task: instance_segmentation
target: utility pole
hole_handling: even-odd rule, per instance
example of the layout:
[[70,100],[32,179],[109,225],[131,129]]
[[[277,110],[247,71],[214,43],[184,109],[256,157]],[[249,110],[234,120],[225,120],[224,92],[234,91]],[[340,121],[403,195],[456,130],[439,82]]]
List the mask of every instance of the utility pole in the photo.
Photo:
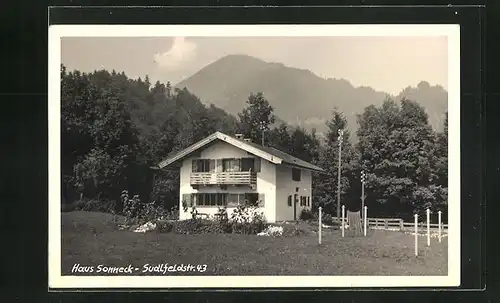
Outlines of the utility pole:
[[260,126],[259,124],[261,131],[261,145],[264,146],[264,136],[266,127],[264,122],[260,122]]
[[339,128],[338,133],[339,150],[338,165],[338,176],[337,203],[337,218],[340,218],[340,213],[341,205],[340,196],[341,176],[341,160],[342,146],[343,134],[343,130]]
[[[363,213],[365,205],[364,206],[365,198],[364,190],[365,186],[365,180],[366,176],[364,170],[361,173],[362,192],[361,196],[362,204],[361,212]],[[365,220],[364,216],[362,214],[362,219]]]

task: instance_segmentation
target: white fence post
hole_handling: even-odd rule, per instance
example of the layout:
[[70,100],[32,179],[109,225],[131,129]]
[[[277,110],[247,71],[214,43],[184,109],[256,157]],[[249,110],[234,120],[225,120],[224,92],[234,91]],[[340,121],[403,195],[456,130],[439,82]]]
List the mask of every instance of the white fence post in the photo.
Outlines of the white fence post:
[[365,206],[364,209],[363,224],[364,222],[364,236],[368,235],[367,234],[367,224],[368,220],[367,213],[367,206]]
[[440,211],[438,211],[438,238],[440,243],[441,241],[441,227],[442,229],[441,216],[442,212]]
[[429,207],[426,211],[427,215],[427,246],[430,246],[430,211]]
[[342,219],[341,223],[342,233],[342,237],[344,237],[345,231],[344,232],[345,228],[344,224],[345,212],[345,207],[346,206],[342,205]]
[[322,207],[319,207],[319,231],[318,229],[319,237],[319,244],[321,244],[322,232]]
[[415,256],[418,256],[418,214],[416,214],[414,215],[415,233]]

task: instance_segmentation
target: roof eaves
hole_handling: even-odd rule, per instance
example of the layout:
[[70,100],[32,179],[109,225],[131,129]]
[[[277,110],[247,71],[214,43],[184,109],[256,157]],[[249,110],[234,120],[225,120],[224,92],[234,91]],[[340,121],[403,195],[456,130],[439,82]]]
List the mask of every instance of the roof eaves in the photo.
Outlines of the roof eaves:
[[269,153],[264,150],[246,143],[245,141],[239,140],[230,136],[226,135],[222,133],[218,132],[218,138],[234,146],[244,150],[259,157],[269,161],[275,164],[281,164],[284,160],[279,157],[275,156]]
[[217,139],[219,139],[223,141],[257,156],[267,160],[275,164],[280,164],[284,161],[279,157],[275,156],[263,150],[246,143],[247,142],[242,141],[220,132],[216,132],[211,135],[203,139],[192,145],[163,161],[158,164],[158,168],[162,169],[190,154],[196,150]]
[[215,133],[197,142],[183,150],[174,155],[175,156],[170,157],[163,161],[158,164],[158,167],[161,169],[173,163],[191,153],[218,138],[218,132]]
[[324,169],[314,165],[306,162],[307,164],[307,165],[299,163],[295,163],[284,161],[284,163],[291,166],[298,167],[309,170],[319,172],[325,172],[325,170]]

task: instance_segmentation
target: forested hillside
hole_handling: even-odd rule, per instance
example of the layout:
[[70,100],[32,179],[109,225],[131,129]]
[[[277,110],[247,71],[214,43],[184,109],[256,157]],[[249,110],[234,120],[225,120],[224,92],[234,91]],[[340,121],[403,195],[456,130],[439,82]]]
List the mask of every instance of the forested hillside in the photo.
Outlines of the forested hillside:
[[[125,189],[134,194],[139,194],[143,202],[154,202],[167,208],[178,205],[179,175],[177,170],[158,171],[151,168],[172,153],[180,150],[218,130],[227,134],[242,133],[260,143],[262,131],[255,126],[264,127],[265,143],[323,167],[327,173],[313,176],[313,207],[323,206],[327,212],[334,214],[337,188],[338,128],[345,130],[342,158],[342,174],[341,183],[342,203],[352,210],[360,207],[360,171],[367,171],[366,202],[373,214],[403,216],[430,206],[434,209],[445,209],[447,202],[447,118],[442,132],[435,131],[429,124],[429,117],[421,105],[408,99],[398,102],[388,99],[381,105],[368,105],[357,118],[359,124],[355,129],[340,110],[330,111],[325,126],[325,140],[320,140],[314,130],[291,126],[276,117],[274,108],[265,95],[256,91],[249,94],[236,117],[213,105],[207,105],[186,89],[173,88],[169,83],[150,83],[148,78],[130,79],[122,72],[100,70],[89,74],[68,70],[61,65],[61,121],[63,192],[66,201],[70,202],[81,199],[89,199],[103,203],[111,200],[117,203],[116,210],[120,211],[120,192]],[[356,145],[347,139],[354,134],[359,138]]]

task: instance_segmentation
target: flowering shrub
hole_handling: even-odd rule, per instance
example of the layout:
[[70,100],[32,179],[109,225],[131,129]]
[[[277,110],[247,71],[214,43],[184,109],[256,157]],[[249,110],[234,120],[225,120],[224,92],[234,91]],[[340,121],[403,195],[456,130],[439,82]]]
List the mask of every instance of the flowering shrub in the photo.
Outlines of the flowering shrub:
[[258,208],[254,207],[248,207],[244,205],[238,205],[238,207],[232,212],[230,221],[232,228],[232,233],[245,234],[256,234],[262,231],[265,227],[265,219],[263,213],[259,212]]
[[132,231],[134,232],[138,232],[142,233],[149,232],[156,230],[156,224],[151,222],[144,223],[146,224],[141,225]]
[[140,210],[138,214],[138,217],[139,221],[144,222],[154,221],[160,219],[167,217],[167,212],[161,207],[155,206],[153,201],[153,203],[151,203],[143,204],[143,206]]
[[127,222],[133,218],[137,218],[140,212],[141,204],[140,200],[138,195],[135,195],[131,200],[129,197],[128,192],[127,190],[123,190],[121,195],[121,199],[123,204],[123,212],[126,218],[127,218]]
[[136,222],[140,224],[147,222],[154,222],[160,219],[178,219],[178,212],[175,208],[170,212],[166,211],[163,207],[155,205],[155,202],[147,203],[142,203],[140,199],[139,195],[134,195],[133,199],[129,199],[128,192],[127,190],[123,190],[121,197],[124,208],[123,212],[126,217],[126,223],[131,223]]
[[229,218],[226,207],[219,207],[218,211],[215,217],[219,225],[221,230],[226,233],[228,233],[232,232],[232,226],[230,222],[229,223]]
[[292,237],[306,235],[310,232],[306,229],[296,225],[289,225],[291,226],[286,226],[283,230],[283,234],[281,235],[287,237],[290,236]]
[[281,226],[276,226],[270,225],[263,231],[258,233],[257,235],[262,236],[282,236],[283,234],[283,227]]
[[[193,219],[196,219],[198,212],[195,205],[194,205],[192,206],[191,207],[191,214]],[[182,201],[183,210],[184,212],[188,212],[189,211],[189,207],[186,201]]]

